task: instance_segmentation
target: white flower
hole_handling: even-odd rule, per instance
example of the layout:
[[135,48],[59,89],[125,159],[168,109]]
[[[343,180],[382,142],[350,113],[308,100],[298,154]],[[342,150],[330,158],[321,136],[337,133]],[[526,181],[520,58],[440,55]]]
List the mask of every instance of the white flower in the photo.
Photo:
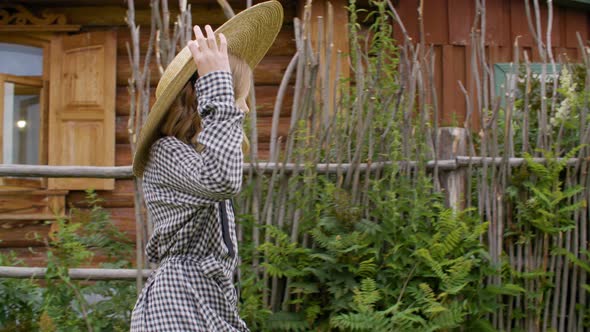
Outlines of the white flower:
[[573,83],[573,79],[571,74],[565,65],[561,73],[559,81],[561,87],[564,91],[564,99],[561,101],[559,106],[553,117],[550,120],[551,126],[556,127],[560,126],[568,117],[570,113],[573,101],[575,97],[575,92],[577,85],[576,83]]

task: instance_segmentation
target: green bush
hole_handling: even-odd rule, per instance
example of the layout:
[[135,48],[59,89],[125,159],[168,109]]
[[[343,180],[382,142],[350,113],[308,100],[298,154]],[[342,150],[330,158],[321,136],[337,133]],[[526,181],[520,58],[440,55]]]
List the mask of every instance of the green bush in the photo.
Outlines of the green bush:
[[[97,253],[107,258],[110,263],[99,264],[103,267],[112,267],[131,268],[131,263],[124,258],[129,256],[134,247],[124,234],[114,227],[107,212],[99,206],[100,201],[94,192],[88,190],[87,199],[90,209],[71,209],[71,217],[58,219],[55,226],[56,231],[50,235],[46,259],[48,270],[44,281],[9,279],[0,279],[0,331],[127,331],[130,320],[130,314],[137,297],[135,282],[119,281],[105,281],[95,282],[72,280],[67,273],[68,269],[89,264]],[[0,265],[18,266],[20,262],[13,255],[0,257]]]

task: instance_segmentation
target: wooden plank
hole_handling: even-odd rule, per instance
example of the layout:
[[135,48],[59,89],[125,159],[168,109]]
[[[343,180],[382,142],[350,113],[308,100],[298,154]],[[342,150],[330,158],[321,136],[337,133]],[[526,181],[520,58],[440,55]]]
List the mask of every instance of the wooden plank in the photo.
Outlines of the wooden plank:
[[[521,36],[518,43],[522,46],[536,46],[531,33],[526,15],[525,5],[523,1],[510,1],[510,14],[511,40],[514,41],[517,36]],[[561,40],[560,36],[561,14],[561,7],[554,7],[554,16],[552,28],[552,46],[560,46]],[[544,41],[546,40],[547,16],[548,13],[546,5],[541,5],[541,15],[542,37]],[[534,9],[531,3],[531,14],[533,18],[533,22],[535,22]]]
[[[426,43],[429,44],[443,45],[448,43],[449,27],[449,16],[447,15],[448,0],[424,0],[424,27]],[[402,17],[402,21],[406,18]]]
[[17,215],[20,214],[41,213],[46,211],[47,206],[47,202],[45,201],[45,197],[23,193],[24,194],[10,195],[0,195],[0,214],[13,214]]
[[22,261],[22,266],[37,267],[41,267],[46,266],[46,258],[47,250],[45,247],[27,248],[3,248],[0,242],[0,255],[7,256],[14,255],[18,260]]
[[465,118],[466,112],[465,100],[459,86],[458,81],[465,81],[466,77],[465,72],[465,46],[460,46],[447,45],[442,48],[443,77],[442,90],[443,105],[440,117],[440,124],[444,126],[461,126]]
[[[130,111],[130,98],[127,84],[117,85],[116,96],[116,103],[115,108],[117,116],[128,116]],[[152,93],[150,95],[150,106],[155,102],[155,89],[152,89]]]
[[32,213],[22,214],[6,213],[2,213],[0,216],[0,221],[45,221],[56,220],[60,216],[50,213]]
[[113,225],[118,229],[126,234],[131,242],[135,241],[136,224],[135,223],[135,209],[132,207],[118,207],[116,208],[112,208],[104,209],[110,214]]
[[[285,25],[278,35],[275,41],[268,51],[267,56],[280,56],[293,55],[296,51],[294,32],[292,27]],[[117,50],[117,54],[121,57],[128,58],[126,43],[131,43],[129,29],[123,28],[118,29]],[[149,31],[146,26],[146,29],[141,29],[140,36],[140,54],[145,54],[147,50],[149,38]],[[212,27],[215,29],[217,25]]]
[[[488,59],[489,64],[512,62],[514,60],[513,57],[512,51],[510,46],[504,47],[495,45],[491,45],[486,48]],[[521,57],[520,60],[522,62],[525,60]]]
[[442,15],[448,15],[449,27],[449,42],[453,45],[466,45],[470,43],[470,39],[471,25],[473,21],[475,13],[475,2],[471,0],[454,0],[449,3],[448,10]]
[[556,59],[556,62],[565,62],[569,63],[576,62],[582,63],[584,61],[583,60],[580,53],[578,48],[555,48],[554,51],[554,55]]
[[[257,113],[257,117],[272,117],[277,96],[279,87],[274,85],[257,85],[255,88],[256,93]],[[293,101],[294,90],[294,86],[290,85],[287,89],[285,94],[280,113],[281,117],[288,117],[291,113],[291,109]]]
[[[258,116],[272,116],[274,105],[278,91],[278,85],[256,85],[255,88],[256,92],[257,112]],[[130,98],[127,90],[127,86],[118,86],[116,94],[116,113],[117,117],[124,116],[128,116],[129,112],[129,106]],[[294,86],[290,85],[288,88],[283,101],[283,106],[281,110],[281,116],[286,116],[290,114],[291,107],[293,99]],[[127,120],[117,118],[117,138],[121,135],[126,135],[126,125],[124,122],[119,124],[119,121],[125,121]],[[155,99],[155,95],[153,92],[150,97],[151,97],[150,105],[153,105]],[[118,132],[121,130],[125,130],[125,132]],[[118,126],[125,126],[124,128]]]
[[[258,137],[259,142],[270,142],[271,131],[272,125],[272,117],[262,117],[257,119]],[[278,137],[283,137],[283,142],[285,142],[287,133],[288,135],[290,124],[290,117],[281,117],[279,120],[278,133]]]
[[[254,70],[254,75],[256,84],[269,85],[279,85],[282,79],[284,73],[292,57],[290,56],[266,56]],[[128,80],[131,76],[132,70],[128,58],[119,56],[117,60],[117,78],[116,83],[118,86],[127,85]],[[155,61],[152,61],[150,65],[150,83],[152,86],[156,86],[160,77],[158,69]],[[143,63],[143,56],[142,58],[140,63]],[[294,77],[292,79],[294,82]]]
[[[70,6],[55,8],[54,11],[65,14],[68,23],[74,25],[80,25],[84,27],[105,27],[128,26],[125,21],[127,8],[126,6],[102,6],[98,7],[92,6]],[[193,24],[204,25],[204,24],[221,25],[227,20],[221,8],[218,4],[207,4],[193,3],[191,6],[192,20]],[[149,27],[151,23],[151,8],[140,8],[135,10],[135,15],[136,25],[144,27]],[[293,6],[287,6],[284,10],[284,18],[285,22],[291,22],[295,16]],[[173,25],[179,12],[176,8],[170,8],[170,20]],[[235,7],[235,11],[240,11],[245,7],[243,2],[241,7]],[[51,7],[45,7],[44,8],[51,9]]]
[[[14,254],[23,263],[18,266],[38,267],[45,267],[47,264],[46,260],[47,250],[46,246],[38,246],[40,247],[28,248],[24,247],[0,248],[0,255],[9,255]],[[101,264],[109,261],[106,256],[95,252],[95,254],[87,263],[82,265],[81,267],[97,267]],[[134,264],[135,255],[131,255],[122,258],[129,260]]]
[[[57,7],[80,6],[117,6],[123,8],[127,8],[127,4],[126,1],[116,0],[51,0],[51,6]],[[19,3],[29,5],[39,6],[47,4],[48,0],[19,0]],[[150,8],[150,0],[134,0],[135,8]],[[234,7],[238,8],[239,6],[243,6],[243,0],[228,0],[227,2]],[[217,4],[216,0],[198,0],[198,4],[205,4],[210,5]],[[170,1],[169,4],[170,8],[178,8],[178,3],[174,1]],[[284,5],[289,1],[287,0],[279,0]],[[256,0],[252,2],[255,3],[261,2],[264,0]]]
[[54,32],[75,32],[80,30],[80,25],[2,25],[0,28],[0,32],[12,33],[33,32],[45,32],[49,31]]
[[128,126],[129,116],[117,116],[116,118],[115,131],[116,140],[116,144],[125,144],[129,143]]
[[579,45],[577,37],[577,33],[579,33],[583,42],[588,40],[588,31],[589,27],[588,20],[588,12],[575,9],[571,8],[562,8],[561,11],[564,17],[565,25],[564,29],[565,33],[565,43],[562,43],[562,46],[569,48],[578,48]]
[[[418,8],[419,4],[419,0],[405,0],[403,1],[399,1],[396,7],[395,7],[409,35],[414,41],[418,41],[419,35]],[[403,40],[403,36],[397,22],[394,27],[394,38],[402,43]]]
[[529,47],[533,45],[533,39],[528,26],[525,9],[524,3],[521,1],[511,1],[510,6],[510,16],[511,38],[513,42],[519,35],[519,45]]
[[33,246],[43,246],[47,240],[50,228],[51,226],[42,221],[26,220],[19,220],[17,221],[0,221],[0,247],[3,248],[26,247]]
[[116,144],[115,153],[115,166],[127,166],[132,165],[131,146],[128,144]]
[[[134,180],[120,179],[115,181],[115,189],[111,191],[95,191],[99,198],[103,200],[99,205],[106,208],[127,207],[134,207]],[[86,193],[82,191],[72,191],[67,197],[67,202],[68,206],[81,207],[88,207],[86,197]]]
[[489,45],[496,45],[505,47],[511,45],[510,34],[510,0],[498,0],[494,1],[490,1],[486,2],[486,44]]
[[[445,67],[443,61],[443,46],[434,46],[435,56],[435,70],[434,75],[437,100],[437,106],[439,114],[438,113],[439,119],[440,124],[440,117],[443,111],[444,91],[444,81],[443,68]],[[433,101],[429,101],[430,103]],[[432,120],[434,121],[434,117]]]

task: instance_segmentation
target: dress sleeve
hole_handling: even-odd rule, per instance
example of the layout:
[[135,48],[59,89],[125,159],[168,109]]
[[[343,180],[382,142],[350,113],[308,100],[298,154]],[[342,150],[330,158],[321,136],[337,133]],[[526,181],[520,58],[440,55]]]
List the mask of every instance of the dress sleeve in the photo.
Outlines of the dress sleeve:
[[201,117],[202,130],[197,138],[198,145],[196,149],[192,146],[184,143],[173,137],[166,137],[161,146],[163,157],[168,160],[169,167],[164,178],[168,184],[183,192],[200,196],[205,201],[219,201],[227,199],[239,193],[242,183],[242,165],[243,161],[242,144],[243,135],[242,126],[244,113],[237,108],[235,104],[231,73],[222,71],[216,71],[199,78],[196,84],[198,103],[198,110]]

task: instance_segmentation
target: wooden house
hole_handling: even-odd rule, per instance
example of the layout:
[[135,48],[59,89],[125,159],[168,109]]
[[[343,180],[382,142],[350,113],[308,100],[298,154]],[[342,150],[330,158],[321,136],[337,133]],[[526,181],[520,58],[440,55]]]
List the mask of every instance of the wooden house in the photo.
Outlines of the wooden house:
[[[123,0],[4,0],[0,4],[0,136],[0,154],[4,164],[125,166],[132,163],[127,126],[129,115],[129,95],[127,87],[131,72],[126,46],[131,37],[125,19],[127,3]],[[117,226],[134,238],[133,180],[14,178],[0,178],[0,252],[12,250],[30,266],[43,266],[43,240],[51,229],[51,221],[71,207],[84,207],[85,188],[93,188],[98,191]],[[470,82],[469,58],[471,53],[470,33],[476,6],[474,0],[424,0],[423,14],[425,43],[433,46],[436,56],[435,74],[440,124],[449,125],[465,118],[465,100],[456,81]],[[293,19],[301,14],[305,0],[282,0],[285,10],[284,26],[271,50],[255,71],[259,143],[262,156],[268,150],[272,112],[276,94],[284,72],[295,51]],[[487,52],[491,63],[503,64],[512,60],[514,38],[520,36],[519,43],[531,56],[532,61],[539,61],[524,13],[524,0],[487,0]],[[571,62],[579,60],[577,31],[584,41],[588,39],[590,0],[562,0],[555,6],[552,42],[556,54],[566,54]],[[191,0],[193,24],[221,25],[225,20],[224,13],[215,0]],[[418,0],[392,0],[413,40],[419,40]],[[335,28],[335,48],[348,51],[346,0],[333,0]],[[136,24],[147,30],[150,24],[150,0],[135,0]],[[291,101],[288,92],[281,115],[279,134],[284,135],[288,127]],[[314,0],[313,15],[326,15],[328,0]],[[151,85],[156,86],[159,77],[158,68],[152,65]],[[230,4],[237,10],[245,9],[246,1],[230,0]],[[171,18],[176,17],[177,9],[171,6]],[[142,33],[142,45],[146,44],[148,36]],[[367,0],[358,2],[362,6],[368,6]],[[397,29],[394,37],[401,38]]]

